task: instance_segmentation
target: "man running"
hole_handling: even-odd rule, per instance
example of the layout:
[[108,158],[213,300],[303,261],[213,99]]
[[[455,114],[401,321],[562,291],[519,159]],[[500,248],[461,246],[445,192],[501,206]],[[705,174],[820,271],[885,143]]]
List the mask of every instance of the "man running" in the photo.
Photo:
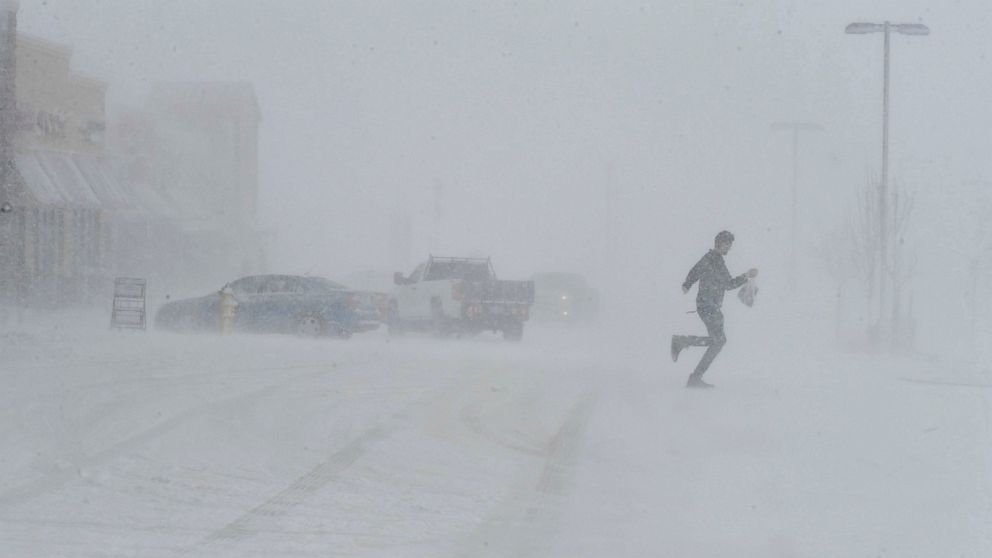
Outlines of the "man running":
[[690,271],[682,287],[683,293],[687,293],[695,282],[699,282],[696,304],[698,315],[705,325],[708,333],[707,337],[679,335],[673,335],[671,342],[671,354],[673,361],[677,361],[679,354],[686,346],[705,346],[707,349],[694,371],[688,378],[687,388],[713,388],[713,385],[703,381],[703,376],[726,342],[724,330],[724,317],[721,309],[725,291],[741,287],[748,279],[757,276],[758,270],[753,268],[744,274],[735,277],[731,277],[723,258],[729,251],[734,241],[734,237],[729,231],[723,231],[715,236],[714,248],[704,255]]

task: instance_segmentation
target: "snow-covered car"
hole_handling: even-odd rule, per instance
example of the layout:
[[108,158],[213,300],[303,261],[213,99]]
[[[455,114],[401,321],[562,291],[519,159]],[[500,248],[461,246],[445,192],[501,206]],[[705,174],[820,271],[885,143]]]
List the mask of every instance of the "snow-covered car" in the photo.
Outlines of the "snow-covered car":
[[531,278],[535,286],[535,300],[531,315],[535,321],[558,322],[585,322],[595,320],[599,313],[599,292],[589,285],[585,277],[577,273],[565,272],[547,272],[535,274]]
[[398,271],[394,277],[395,287],[390,301],[387,323],[391,333],[399,333],[409,329],[429,330],[438,335],[458,334],[473,334],[488,330],[503,333],[504,339],[514,341],[522,340],[524,324],[529,318],[530,307],[534,299],[533,283],[528,281],[498,280],[489,258],[456,258],[431,256],[428,261],[420,264],[408,278]]
[[353,333],[377,329],[383,320],[388,302],[388,295],[370,291],[356,291],[323,277],[283,275],[258,275],[241,278],[226,285],[218,291],[201,297],[166,302],[157,312],[154,323],[157,329],[180,331],[219,331],[221,327],[220,309],[222,293],[230,292],[235,303],[233,326],[235,331],[255,333],[287,333],[310,337],[323,336],[350,337]]

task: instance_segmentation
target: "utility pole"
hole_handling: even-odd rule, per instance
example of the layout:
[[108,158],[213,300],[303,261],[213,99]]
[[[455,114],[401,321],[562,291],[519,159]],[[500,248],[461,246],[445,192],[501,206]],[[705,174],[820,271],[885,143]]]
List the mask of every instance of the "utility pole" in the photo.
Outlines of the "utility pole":
[[[845,29],[846,34],[866,34],[879,32],[883,34],[883,53],[882,160],[881,181],[879,187],[879,206],[878,211],[879,231],[879,248],[877,266],[878,271],[879,305],[879,326],[881,326],[886,314],[887,300],[886,277],[899,272],[891,268],[888,264],[890,236],[888,193],[889,143],[890,33],[895,32],[907,35],[927,36],[930,28],[921,24],[894,24],[886,21],[882,23],[851,23]],[[892,328],[897,324],[889,324]],[[898,297],[898,292],[892,295]]]
[[790,288],[794,295],[797,291],[798,257],[798,216],[799,148],[799,137],[801,131],[822,131],[823,127],[818,124],[809,122],[790,121],[773,123],[770,128],[777,131],[782,130],[792,131],[792,173],[791,220],[790,267]]
[[14,196],[14,142],[16,131],[16,44],[18,3],[13,0],[0,0],[0,204],[4,204],[5,213],[9,212]]

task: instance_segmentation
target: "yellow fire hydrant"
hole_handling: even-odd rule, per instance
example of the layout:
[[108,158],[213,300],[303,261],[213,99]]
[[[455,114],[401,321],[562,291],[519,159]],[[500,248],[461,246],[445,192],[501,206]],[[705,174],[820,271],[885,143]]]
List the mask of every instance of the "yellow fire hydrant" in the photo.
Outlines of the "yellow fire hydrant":
[[237,306],[237,302],[229,286],[225,286],[220,292],[219,312],[220,314],[220,329],[222,335],[230,335],[234,329],[234,320]]

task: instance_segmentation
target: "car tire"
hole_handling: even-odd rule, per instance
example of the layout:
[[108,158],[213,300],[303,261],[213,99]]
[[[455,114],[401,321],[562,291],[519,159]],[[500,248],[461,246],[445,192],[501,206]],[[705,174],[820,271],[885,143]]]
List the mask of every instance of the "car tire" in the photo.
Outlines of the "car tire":
[[295,325],[295,332],[297,336],[312,338],[321,336],[325,331],[325,324],[323,319],[317,314],[308,312],[298,316]]

